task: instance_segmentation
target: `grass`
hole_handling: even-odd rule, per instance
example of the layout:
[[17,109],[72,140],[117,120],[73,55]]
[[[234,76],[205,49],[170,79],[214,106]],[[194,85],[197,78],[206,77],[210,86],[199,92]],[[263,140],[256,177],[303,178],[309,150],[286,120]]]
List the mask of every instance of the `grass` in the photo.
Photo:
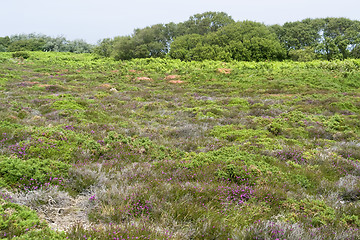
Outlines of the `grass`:
[[303,63],[285,62],[237,62],[225,63],[213,61],[191,62],[163,59],[137,59],[121,62],[86,54],[29,52],[30,58],[18,59],[7,53],[0,53],[0,162],[1,238],[25,239],[208,239],[359,239],[360,215],[360,166],[359,157],[360,117],[359,93],[360,62],[356,60],[327,62],[317,61]]

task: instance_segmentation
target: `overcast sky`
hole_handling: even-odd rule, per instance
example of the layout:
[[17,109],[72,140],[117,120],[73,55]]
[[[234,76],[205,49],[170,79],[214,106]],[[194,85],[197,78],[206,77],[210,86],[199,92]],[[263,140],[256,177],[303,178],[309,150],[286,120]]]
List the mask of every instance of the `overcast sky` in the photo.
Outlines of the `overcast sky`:
[[100,39],[117,36],[130,35],[135,28],[141,28],[159,23],[180,22],[187,20],[192,15],[209,11],[222,11],[228,13],[235,21],[250,20],[264,23],[268,25],[275,24],[282,24],[286,22],[301,20],[305,18],[344,17],[354,20],[360,20],[360,0],[246,0],[172,0],[129,0],[125,1],[121,0],[0,0],[1,5],[0,24],[0,37],[23,33],[42,33],[53,37],[63,36],[70,40],[83,39],[90,43],[95,43]]

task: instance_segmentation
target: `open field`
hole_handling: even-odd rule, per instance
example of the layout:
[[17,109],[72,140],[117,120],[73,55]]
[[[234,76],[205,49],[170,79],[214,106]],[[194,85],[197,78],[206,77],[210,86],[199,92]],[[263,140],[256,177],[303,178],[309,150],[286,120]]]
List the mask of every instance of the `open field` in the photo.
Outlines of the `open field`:
[[225,63],[213,61],[196,62],[162,59],[137,59],[122,62],[87,54],[30,52],[30,58],[13,58],[11,53],[0,53],[0,238],[9,239],[338,239],[359,239],[360,211],[360,60],[299,62],[237,62]]

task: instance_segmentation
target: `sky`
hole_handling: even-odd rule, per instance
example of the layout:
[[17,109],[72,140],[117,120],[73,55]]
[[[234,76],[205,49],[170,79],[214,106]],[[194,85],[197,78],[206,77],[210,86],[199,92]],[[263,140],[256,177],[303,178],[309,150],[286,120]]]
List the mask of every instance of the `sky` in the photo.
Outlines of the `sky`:
[[102,39],[120,36],[131,35],[134,29],[149,26],[160,23],[181,22],[188,20],[190,16],[208,11],[224,12],[231,16],[236,21],[250,20],[260,22],[269,25],[302,20],[306,18],[344,17],[354,20],[360,20],[360,0],[354,0],[245,0],[158,0],[31,0],[0,0],[2,10],[0,16],[0,37],[9,36],[16,34],[41,33],[52,37],[63,36],[70,40],[81,39],[93,44]]

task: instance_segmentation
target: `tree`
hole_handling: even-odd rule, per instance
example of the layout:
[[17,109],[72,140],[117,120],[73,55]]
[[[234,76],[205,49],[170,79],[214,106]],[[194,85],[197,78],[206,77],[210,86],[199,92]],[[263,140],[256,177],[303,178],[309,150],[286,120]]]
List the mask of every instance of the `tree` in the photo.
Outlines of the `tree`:
[[105,38],[105,39],[99,41],[97,46],[94,48],[94,52],[102,56],[106,57],[110,57],[113,51],[113,46],[114,42],[113,40],[109,38]]
[[137,47],[138,48],[147,50],[145,55],[137,54],[140,57],[163,57],[167,54],[168,50],[168,45],[169,37],[167,33],[167,28],[162,24],[152,25],[152,26],[141,29],[136,29],[134,32],[133,37]]
[[7,36],[5,37],[0,37],[0,52],[6,52],[8,45],[9,47],[10,42],[10,38]]
[[79,40],[69,41],[67,45],[68,50],[69,52],[78,53],[91,53],[93,48],[91,44],[86,43],[84,40],[80,39]]
[[175,39],[171,46],[169,57],[176,58],[183,60],[202,60],[207,59],[228,61],[232,59],[237,60],[247,61],[278,60],[282,60],[285,56],[285,51],[281,46],[274,33],[269,30],[264,24],[249,21],[245,21],[231,24],[221,28],[216,32],[212,32],[204,35],[196,34],[192,34],[181,36]]
[[286,47],[287,51],[294,50],[304,49],[305,47],[316,48],[321,40],[321,36],[322,28],[325,20],[319,19],[312,19],[308,18],[301,21],[291,22],[287,22],[280,28],[277,27],[276,32],[281,43]]
[[115,59],[120,60],[125,60],[133,58],[163,57],[165,57],[168,52],[169,48],[169,42],[171,37],[172,25],[166,26],[162,24],[157,24],[141,29],[135,29],[132,36],[121,37],[117,37],[112,40],[108,40],[104,41],[99,45],[101,46],[95,50],[103,56],[108,55],[108,49],[112,51],[111,55],[115,57]]
[[116,59],[114,60],[128,60],[136,57],[135,56],[136,45],[134,39],[129,36],[123,36],[121,37],[115,37],[114,39],[112,56]]
[[232,17],[227,14],[223,12],[209,12],[211,11],[200,14],[196,14],[190,17],[189,20],[179,24],[179,28],[178,31],[180,35],[191,34],[197,34],[204,35],[211,32],[215,32],[221,28],[235,22],[232,18]]
[[254,61],[273,60],[281,60],[285,58],[285,52],[275,34],[266,26],[260,23],[249,21],[244,21],[242,22],[237,22],[224,27],[217,31],[211,41],[215,44],[221,47],[228,48],[231,55],[234,60]]
[[45,40],[41,39],[25,39],[21,40],[15,41],[11,43],[10,44],[7,49],[7,51],[11,52],[20,51],[42,51],[45,44]]
[[183,60],[187,61],[194,60],[192,49],[193,50],[198,44],[202,45],[204,41],[204,37],[198,34],[188,34],[190,35],[186,35],[175,38],[171,45],[169,55],[171,58]]
[[360,58],[360,44],[358,44],[351,50],[350,55],[350,57],[355,58]]
[[351,49],[357,46],[360,42],[360,22],[351,20],[346,18],[326,18],[323,30],[323,41],[322,45],[324,46],[324,50],[328,60],[335,58],[339,58],[344,59],[349,57]]
[[68,42],[65,37],[58,37],[56,38],[48,38],[45,43],[42,50],[45,51],[63,52],[69,51],[68,50],[67,46]]
[[7,51],[13,52],[18,51],[45,51],[66,52],[83,53],[87,53],[92,52],[93,45],[87,43],[83,40],[79,40],[69,41],[64,37],[58,37],[54,38],[41,34],[30,33],[32,34],[24,34],[14,35],[10,37],[0,38],[0,51],[3,41],[7,45],[5,49]]

